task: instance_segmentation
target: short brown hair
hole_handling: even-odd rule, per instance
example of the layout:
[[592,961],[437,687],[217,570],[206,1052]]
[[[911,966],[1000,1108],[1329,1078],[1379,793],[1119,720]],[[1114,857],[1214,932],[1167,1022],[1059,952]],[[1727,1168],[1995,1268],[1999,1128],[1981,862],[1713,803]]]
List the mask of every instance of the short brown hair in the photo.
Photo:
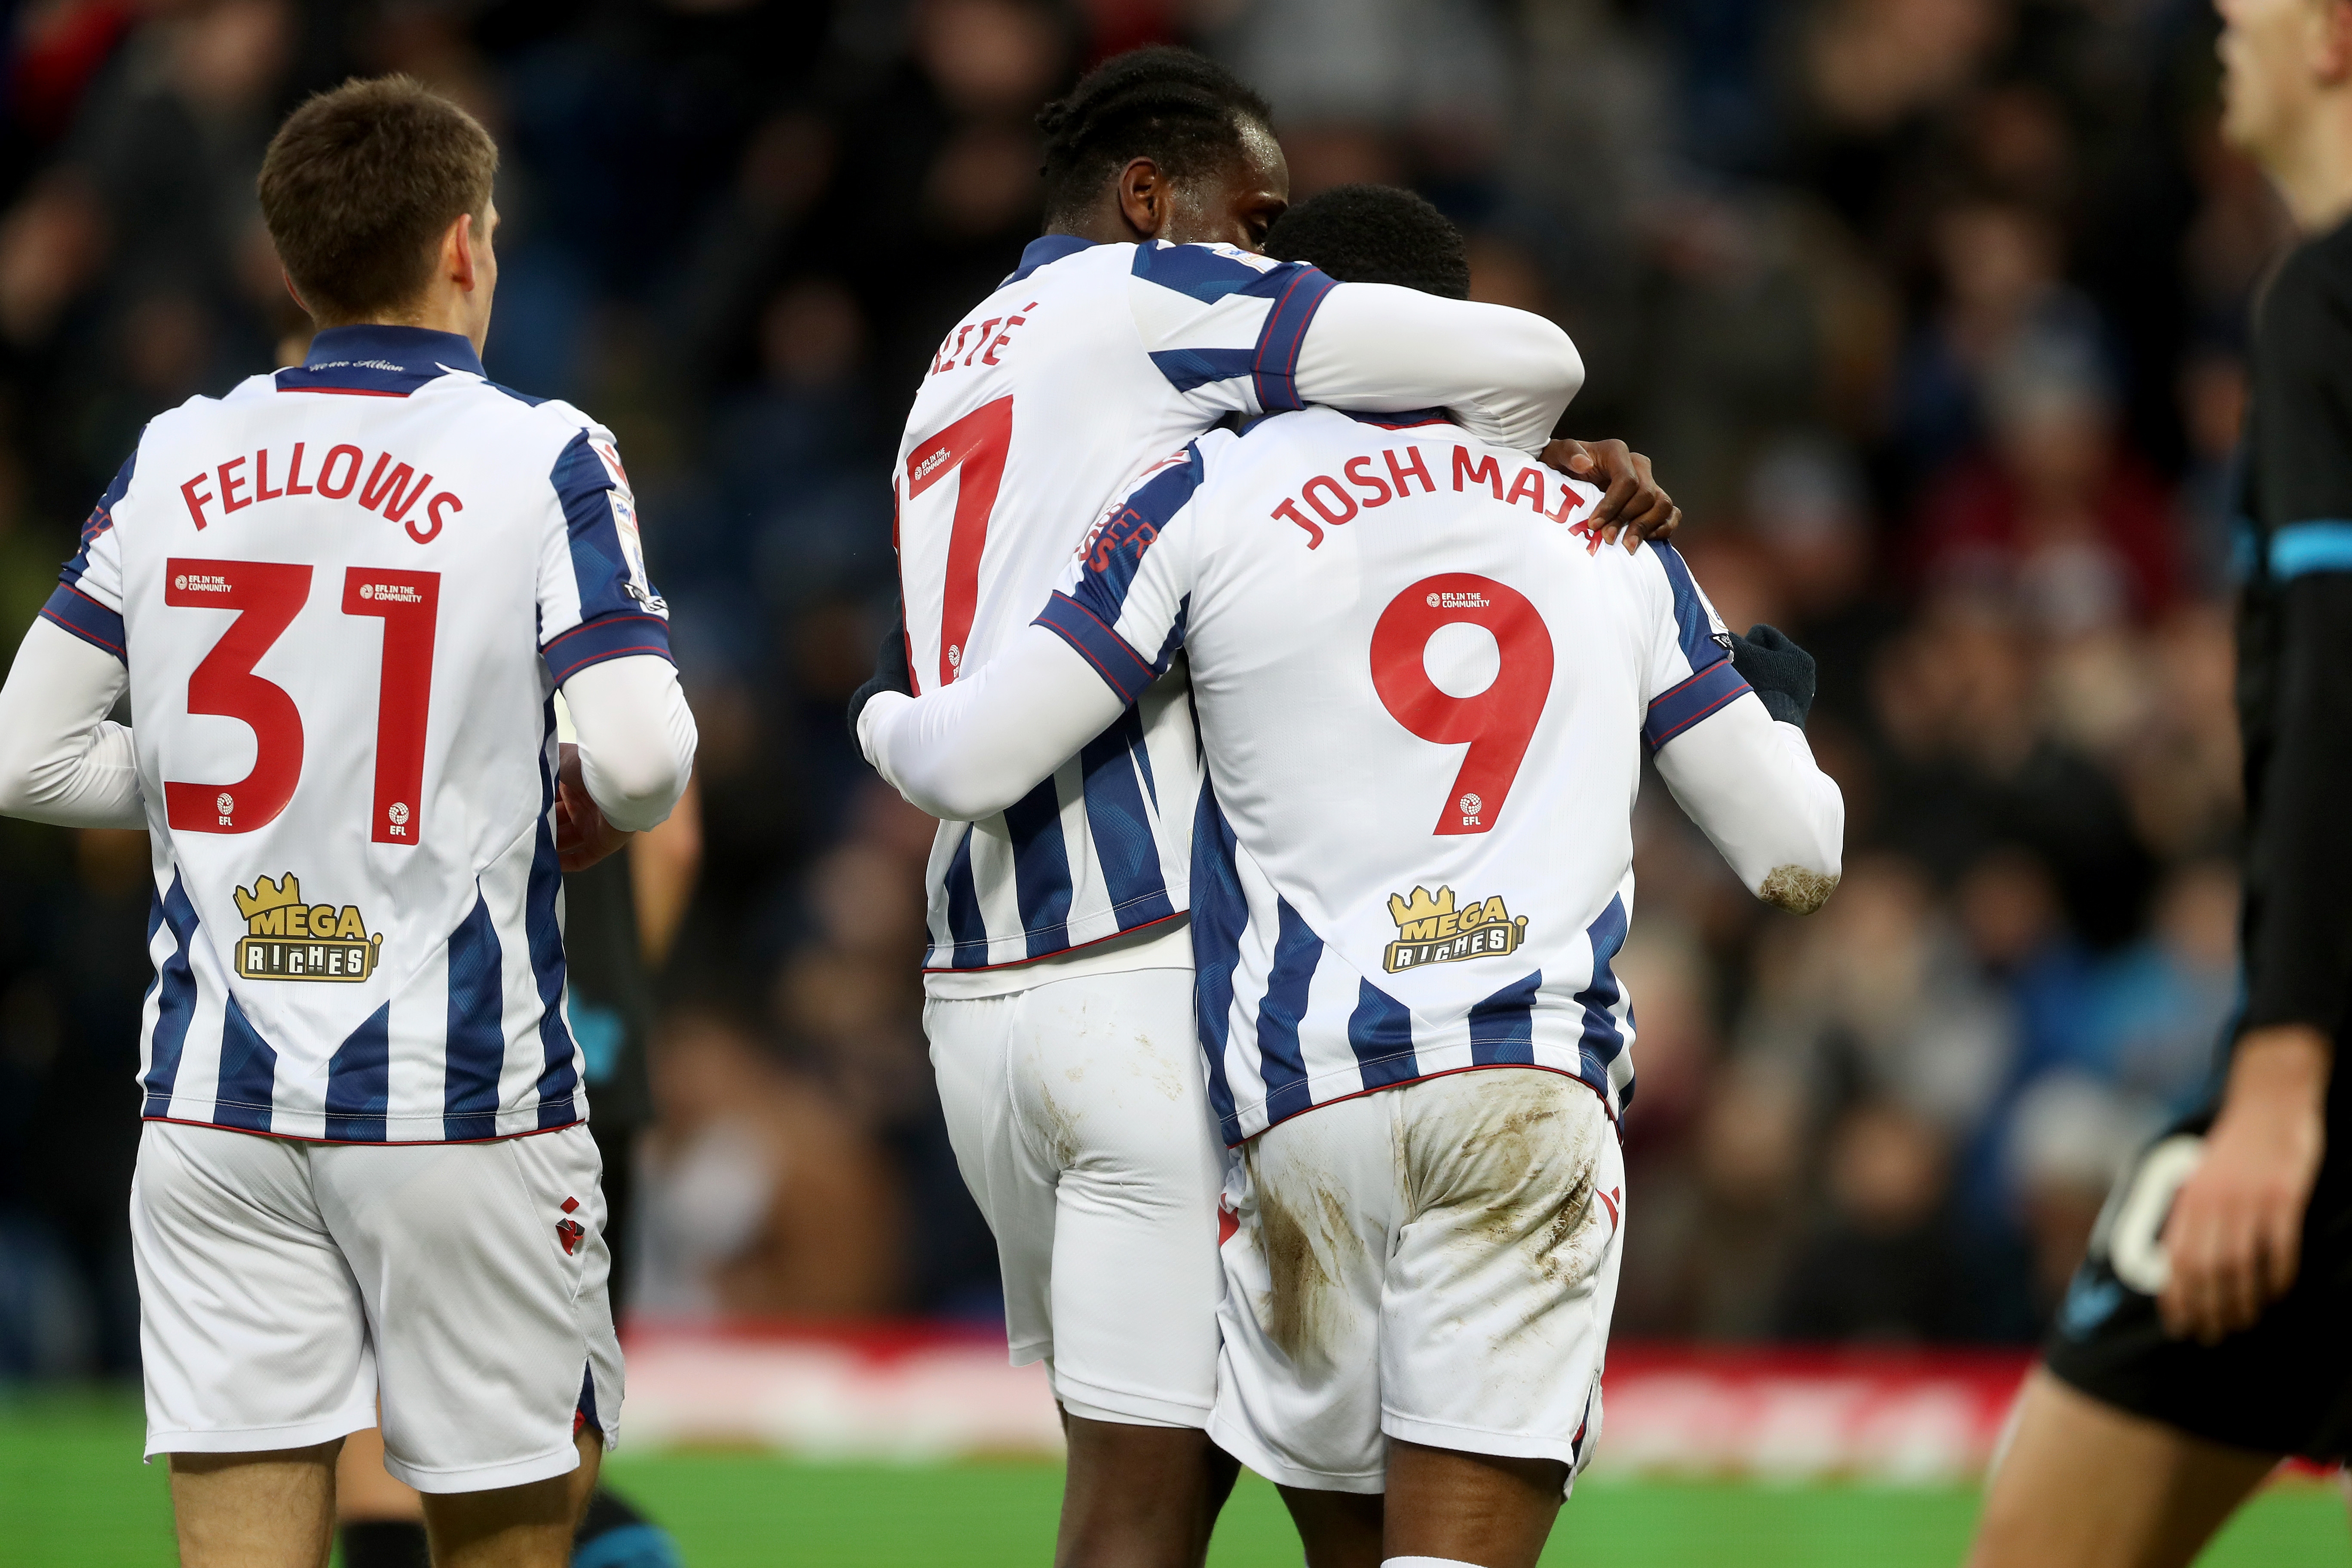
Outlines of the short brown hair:
[[289,117],[268,148],[257,182],[258,201],[283,268],[321,326],[393,314],[420,298],[428,281],[441,235],[460,215],[487,213],[498,163],[497,144],[464,109],[404,75],[353,80],[308,100]]

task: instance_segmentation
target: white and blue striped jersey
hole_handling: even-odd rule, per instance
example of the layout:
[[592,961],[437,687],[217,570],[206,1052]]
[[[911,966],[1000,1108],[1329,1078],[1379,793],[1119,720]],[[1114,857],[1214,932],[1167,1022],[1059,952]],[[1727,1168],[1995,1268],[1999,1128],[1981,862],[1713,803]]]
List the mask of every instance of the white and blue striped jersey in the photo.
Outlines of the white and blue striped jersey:
[[1612,968],[1633,908],[1631,820],[1643,755],[1747,694],[1721,625],[1672,546],[1602,547],[1584,526],[1597,493],[1432,415],[1376,419],[1318,408],[1202,437],[1153,474],[1101,525],[1038,621],[1070,643],[1121,698],[1146,691],[1181,652],[1187,659],[1209,777],[1199,801],[1192,885],[1199,1021],[1213,1106],[1230,1142],[1326,1102],[1442,1073],[1517,1063],[1578,1076],[1616,1112],[1632,1098],[1633,1005]]
[[148,944],[158,975],[144,1002],[141,1074],[145,1116],[327,1142],[457,1142],[551,1130],[585,1118],[580,1053],[565,1022],[562,893],[552,828],[556,746],[552,694],[566,677],[603,659],[668,652],[667,608],[646,580],[631,492],[610,433],[565,404],[527,398],[489,383],[466,338],[421,329],[367,325],[320,331],[304,366],[249,379],[221,398],[197,397],[152,421],[94,511],[45,617],[125,660],[155,882]]
[[[1573,348],[1557,328],[1531,315],[1372,285],[1338,285],[1312,268],[1206,245],[1097,245],[1062,235],[1031,243],[1017,270],[945,338],[914,401],[895,467],[896,536],[910,670],[919,694],[980,666],[1029,622],[1092,525],[1152,461],[1224,418],[1299,408],[1310,401],[1377,408],[1466,405],[1481,427],[1538,446],[1582,376]],[[1134,709],[1008,810],[977,822],[942,822],[928,870],[929,971],[970,972],[1045,958],[1173,918],[1189,908],[1190,838],[1201,772],[1181,676],[1139,693]],[[1309,338],[1314,322],[1335,314],[1349,330]]]

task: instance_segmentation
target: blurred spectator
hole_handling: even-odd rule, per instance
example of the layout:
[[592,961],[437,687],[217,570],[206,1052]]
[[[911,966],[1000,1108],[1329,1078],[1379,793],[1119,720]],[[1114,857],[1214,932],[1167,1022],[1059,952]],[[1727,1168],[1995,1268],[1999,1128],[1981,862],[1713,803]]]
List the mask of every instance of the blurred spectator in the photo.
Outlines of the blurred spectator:
[[1684,1158],[1643,1166],[1632,1179],[1642,1196],[1641,1222],[1628,1230],[1616,1324],[1635,1337],[1759,1340],[1773,1331],[1772,1312],[1803,1215],[1809,1110],[1804,1083],[1782,1065],[1752,1054],[1729,1063],[1708,1083],[1693,1147]]
[[709,1318],[719,1312],[849,1318],[890,1310],[899,1302],[899,1194],[886,1160],[841,1106],[812,1083],[780,1068],[749,1033],[718,1015],[690,1012],[671,1017],[654,1052],[654,1089],[664,1120],[646,1142],[639,1177],[643,1209],[637,1297],[625,1310],[667,1318]]
[[1829,1217],[1797,1254],[1774,1317],[1776,1332],[1799,1341],[1949,1342],[2004,1337],[2027,1324],[1998,1289],[1988,1293],[1981,1262],[1974,1258],[1949,1205],[1948,1141],[1931,1121],[1892,1102],[1866,1100],[1842,1117],[1831,1138],[1826,1181]]
[[2117,447],[2116,409],[2091,343],[2071,334],[2032,332],[2009,342],[1983,377],[1989,450],[1951,470],[1928,494],[1922,515],[1923,574],[1935,588],[1993,595],[2014,605],[2028,626],[2053,637],[2080,636],[2131,620],[2147,621],[2168,607],[2176,584],[2174,519],[2162,491],[2134,457]]
[[[1775,1052],[1803,1067],[1828,1095],[1856,1095],[1914,1118],[1948,1141],[1974,1125],[2000,1088],[2015,1048],[2015,1020],[2002,998],[1981,980],[1951,919],[1917,866],[1892,857],[1849,858],[1844,879],[1829,907],[1766,950],[1750,1019],[1741,1032],[1751,1047]],[[1865,1143],[1862,1152],[1874,1156],[1878,1143]],[[1883,1130],[1873,1121],[1865,1130],[1871,1138]]]

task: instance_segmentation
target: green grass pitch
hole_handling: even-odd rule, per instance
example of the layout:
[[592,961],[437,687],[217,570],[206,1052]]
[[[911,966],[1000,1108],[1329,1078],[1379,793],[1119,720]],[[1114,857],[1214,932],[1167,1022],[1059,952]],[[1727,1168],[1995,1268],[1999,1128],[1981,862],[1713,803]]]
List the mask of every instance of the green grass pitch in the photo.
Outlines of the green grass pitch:
[[[1019,1462],[910,1466],[800,1463],[746,1454],[624,1452],[607,1472],[676,1532],[691,1568],[886,1568],[950,1563],[972,1568],[1034,1568],[1049,1561],[1059,1478],[1054,1466]],[[1964,1548],[1977,1501],[1971,1490],[1607,1482],[1585,1483],[1565,1509],[1545,1563],[1618,1568],[1952,1568]],[[164,1471],[140,1464],[137,1404],[116,1395],[0,1399],[0,1562],[26,1568],[164,1568],[173,1561]],[[2344,1568],[2352,1562],[2344,1509],[2333,1489],[2298,1484],[2272,1489],[2241,1516],[2204,1561],[2215,1568]],[[1217,1568],[1295,1568],[1301,1559],[1273,1489],[1246,1476],[1223,1521],[1211,1562]]]

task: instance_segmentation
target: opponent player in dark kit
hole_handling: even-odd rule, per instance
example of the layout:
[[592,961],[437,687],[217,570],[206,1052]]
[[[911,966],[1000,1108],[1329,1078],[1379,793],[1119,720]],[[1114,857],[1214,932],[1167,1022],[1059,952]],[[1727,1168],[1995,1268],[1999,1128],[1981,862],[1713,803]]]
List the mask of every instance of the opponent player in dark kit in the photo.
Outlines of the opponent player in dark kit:
[[2342,796],[2352,764],[2352,5],[2343,0],[2221,0],[2226,135],[2266,168],[2306,237],[2268,281],[2256,305],[2242,497],[2238,681],[2247,813],[2243,942],[2247,1000],[2228,1045],[2225,1081],[2212,1105],[2160,1137],[2125,1174],[2099,1225],[1993,1479],[1972,1562],[1979,1568],[2157,1568],[2188,1563],[2284,1455],[2336,1462],[2352,1442],[2352,1079],[2334,1068],[2352,999],[2352,827]]

